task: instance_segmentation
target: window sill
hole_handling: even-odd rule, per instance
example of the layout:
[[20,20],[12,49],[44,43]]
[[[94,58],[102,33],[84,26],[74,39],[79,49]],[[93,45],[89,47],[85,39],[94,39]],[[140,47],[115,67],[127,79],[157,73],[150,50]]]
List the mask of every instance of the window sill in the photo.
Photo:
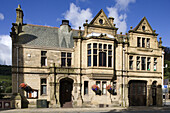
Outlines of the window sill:
[[46,94],[42,94],[39,96],[49,96]]

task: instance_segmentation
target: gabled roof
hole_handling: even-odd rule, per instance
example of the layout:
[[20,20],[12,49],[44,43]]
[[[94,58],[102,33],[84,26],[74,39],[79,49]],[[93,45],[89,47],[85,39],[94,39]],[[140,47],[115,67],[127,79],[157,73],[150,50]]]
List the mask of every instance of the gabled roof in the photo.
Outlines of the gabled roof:
[[137,31],[137,30],[141,24],[142,24],[145,19],[147,23],[153,34],[154,32],[148,21],[145,16],[144,16],[137,26],[132,30],[136,31]]
[[89,24],[91,25],[95,23],[93,22],[103,13],[104,16],[107,22],[110,26],[111,27],[115,27],[113,25],[109,20],[103,10],[102,8],[98,13]]

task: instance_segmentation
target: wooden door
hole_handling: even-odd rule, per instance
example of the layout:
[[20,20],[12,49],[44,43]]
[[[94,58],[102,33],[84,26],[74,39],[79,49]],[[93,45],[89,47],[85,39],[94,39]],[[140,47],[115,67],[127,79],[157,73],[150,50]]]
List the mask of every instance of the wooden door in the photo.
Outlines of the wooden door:
[[73,80],[72,80],[68,78],[66,79],[64,79],[60,81],[60,103],[62,108],[64,103],[65,104],[67,102],[71,102],[72,93],[73,85]]
[[146,93],[147,95],[146,90],[147,92],[146,87],[146,82],[144,81],[130,81],[129,86],[129,105],[132,106],[146,106]]

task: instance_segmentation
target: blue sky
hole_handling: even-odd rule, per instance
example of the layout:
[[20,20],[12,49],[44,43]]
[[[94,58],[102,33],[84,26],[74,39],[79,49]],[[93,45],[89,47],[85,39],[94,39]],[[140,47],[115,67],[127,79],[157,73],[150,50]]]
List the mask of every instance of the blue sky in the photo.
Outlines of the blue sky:
[[11,64],[11,41],[9,35],[9,31],[10,33],[12,25],[16,20],[16,14],[15,10],[18,6],[19,3],[24,12],[24,23],[40,25],[52,26],[59,27],[61,23],[62,19],[69,19],[71,24],[72,28],[76,29],[80,26],[82,26],[86,19],[91,20],[102,8],[107,16],[113,16],[115,19],[116,26],[119,28],[118,33],[122,32],[127,33],[131,26],[135,27],[145,15],[146,19],[147,18],[152,28],[159,34],[157,38],[162,37],[163,45],[170,47],[170,24],[169,20],[170,16],[170,0],[0,0],[0,64]]

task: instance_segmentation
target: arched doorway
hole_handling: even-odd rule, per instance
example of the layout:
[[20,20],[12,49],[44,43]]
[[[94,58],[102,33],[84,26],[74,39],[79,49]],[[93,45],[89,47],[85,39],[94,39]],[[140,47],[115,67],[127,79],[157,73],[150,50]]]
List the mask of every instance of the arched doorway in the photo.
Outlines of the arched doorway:
[[72,107],[72,97],[71,99],[72,95],[73,84],[73,80],[69,78],[63,78],[65,79],[61,79],[60,82],[60,96],[59,94],[60,98],[60,103],[61,107]]
[[152,84],[152,95],[153,105],[156,105],[156,87],[157,89],[156,84],[157,82],[155,80]]
[[128,88],[129,92],[128,90],[129,94],[128,93],[129,100],[129,105],[132,106],[146,106],[146,102],[147,90],[146,84],[147,82],[145,81],[133,80],[129,82],[129,90]]

